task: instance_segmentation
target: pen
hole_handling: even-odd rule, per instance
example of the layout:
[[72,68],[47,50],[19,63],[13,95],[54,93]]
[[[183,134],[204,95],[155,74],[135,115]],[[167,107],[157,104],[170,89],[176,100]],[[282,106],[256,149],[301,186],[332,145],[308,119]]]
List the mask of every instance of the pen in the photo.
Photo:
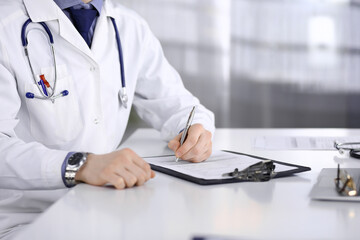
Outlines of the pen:
[[41,80],[37,83],[42,87],[43,91],[43,94],[44,92],[45,96],[49,96],[48,95],[46,88],[46,87],[43,80]]
[[[194,106],[191,111],[185,127],[183,133],[181,137],[180,144],[180,146],[182,146],[187,137],[189,128],[190,128],[195,112],[195,110],[196,106]],[[176,159],[176,162],[178,162],[179,158],[178,156]]]
[[40,75],[40,78],[48,89],[49,88],[51,87],[49,83],[45,78],[44,74]]

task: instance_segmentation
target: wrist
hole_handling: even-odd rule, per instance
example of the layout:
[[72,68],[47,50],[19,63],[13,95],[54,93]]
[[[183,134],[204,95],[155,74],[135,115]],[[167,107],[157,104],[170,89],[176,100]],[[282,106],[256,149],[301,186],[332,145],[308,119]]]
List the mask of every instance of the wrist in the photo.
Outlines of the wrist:
[[76,185],[77,183],[77,179],[75,178],[78,172],[81,168],[86,162],[87,161],[88,153],[82,152],[71,152],[73,153],[69,153],[64,164],[65,164],[65,171],[63,175],[63,180],[66,187],[70,188]]

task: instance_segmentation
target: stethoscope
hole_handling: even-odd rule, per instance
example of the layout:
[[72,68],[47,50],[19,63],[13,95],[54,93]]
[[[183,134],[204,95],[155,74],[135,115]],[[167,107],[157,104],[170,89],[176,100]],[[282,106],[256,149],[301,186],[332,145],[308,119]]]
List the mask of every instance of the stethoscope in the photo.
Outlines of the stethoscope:
[[[35,76],[34,71],[30,59],[28,49],[28,43],[26,30],[28,25],[33,21],[29,18],[22,26],[21,36],[22,44],[24,48],[25,54],[30,67],[34,82],[38,89],[41,94],[41,96],[35,94],[31,92],[28,92],[24,95],[29,99],[51,100],[54,104],[54,100],[60,97],[64,97],[69,94],[69,90],[64,90],[57,94],[54,93],[56,92],[57,74],[56,61],[53,36],[47,24],[43,22],[39,22],[46,32],[49,39],[50,48],[52,55],[54,68],[55,79],[52,87],[45,78],[44,75],[40,75],[40,79],[38,82]],[[119,93],[119,97],[122,104],[127,109],[128,96],[126,90],[125,78],[122,47],[116,23],[114,18],[110,17],[115,31],[116,39],[118,50],[120,66],[121,78],[122,87]]]
[[334,143],[334,147],[342,154],[345,152],[343,151],[349,151],[349,155],[354,158],[359,159],[360,159],[360,149],[358,148],[354,148],[351,146],[355,145],[359,145],[360,143],[360,142],[350,142],[340,143],[335,141]]

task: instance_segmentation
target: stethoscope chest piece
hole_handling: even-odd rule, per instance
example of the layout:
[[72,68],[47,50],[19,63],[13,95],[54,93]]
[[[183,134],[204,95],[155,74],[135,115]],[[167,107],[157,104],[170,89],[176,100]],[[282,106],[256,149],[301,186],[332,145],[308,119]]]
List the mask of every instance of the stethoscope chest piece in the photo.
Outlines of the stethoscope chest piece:
[[126,90],[126,89],[124,86],[119,92],[119,97],[121,104],[125,107],[123,108],[127,109],[128,97]]

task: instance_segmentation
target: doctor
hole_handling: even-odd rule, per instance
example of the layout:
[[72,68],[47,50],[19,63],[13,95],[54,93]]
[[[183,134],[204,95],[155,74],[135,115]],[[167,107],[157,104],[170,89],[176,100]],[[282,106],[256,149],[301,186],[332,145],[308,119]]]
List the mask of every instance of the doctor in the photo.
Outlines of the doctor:
[[[154,36],[145,21],[136,14],[113,0],[74,1],[66,0],[18,0],[10,1],[0,0],[0,183],[0,189],[34,190],[55,189],[74,186],[79,181],[94,185],[112,184],[119,189],[141,185],[153,177],[154,173],[146,162],[130,149],[116,150],[123,136],[129,117],[131,106],[133,106],[141,118],[161,132],[164,139],[170,140],[168,145],[180,159],[196,162],[203,161],[211,155],[211,137],[214,131],[214,115],[201,105],[198,100],[185,89],[179,75],[169,64],[165,58],[158,40]],[[189,112],[194,104],[198,107],[187,139],[181,147],[179,142],[181,131],[186,123]]]

